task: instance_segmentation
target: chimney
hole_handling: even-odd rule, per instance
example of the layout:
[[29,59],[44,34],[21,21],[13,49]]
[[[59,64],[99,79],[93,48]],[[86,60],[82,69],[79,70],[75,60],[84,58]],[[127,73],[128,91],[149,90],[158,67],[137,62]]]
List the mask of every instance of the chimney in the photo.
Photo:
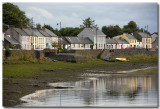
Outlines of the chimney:
[[44,32],[46,28],[44,27],[42,27],[42,29]]

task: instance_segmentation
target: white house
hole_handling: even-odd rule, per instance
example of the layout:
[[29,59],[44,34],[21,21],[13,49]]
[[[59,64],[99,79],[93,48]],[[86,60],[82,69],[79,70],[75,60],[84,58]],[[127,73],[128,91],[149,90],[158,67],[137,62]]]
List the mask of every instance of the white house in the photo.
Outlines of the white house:
[[124,39],[120,39],[122,38],[118,39],[115,39],[117,43],[116,48],[117,49],[126,49],[130,47],[130,44]]
[[55,48],[53,47],[52,46],[53,41],[54,42],[58,43],[58,36],[48,29],[46,28],[42,28],[42,30],[46,32],[46,33],[50,35],[50,37],[46,37],[46,47],[49,48]]
[[105,49],[106,45],[106,35],[98,29],[94,28],[85,28],[81,31],[83,32],[81,32],[76,36],[81,37],[86,37],[90,38],[90,39],[93,43],[93,47],[90,48],[97,49]]
[[63,45],[64,45],[65,49],[72,50],[70,49],[74,50],[91,49],[93,44],[93,42],[87,37],[75,37],[77,36],[73,37],[67,37],[69,36],[61,38],[60,38],[59,42],[60,40]]
[[106,49],[117,49],[117,44],[118,44],[115,39],[111,38],[106,38]]

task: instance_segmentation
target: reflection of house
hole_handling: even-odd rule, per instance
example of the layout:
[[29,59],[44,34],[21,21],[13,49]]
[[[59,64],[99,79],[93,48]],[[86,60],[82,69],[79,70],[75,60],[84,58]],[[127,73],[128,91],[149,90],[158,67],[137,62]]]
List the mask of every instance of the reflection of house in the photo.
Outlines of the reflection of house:
[[94,28],[84,28],[86,29],[82,29],[84,30],[77,35],[79,37],[86,37],[90,38],[90,39],[93,43],[93,49],[105,49],[106,45],[106,35],[98,29]]
[[124,33],[121,35],[113,37],[115,39],[121,39],[119,38],[124,39],[130,44],[130,47],[137,47],[137,40],[133,35]]
[[135,32],[134,35],[134,37],[141,41],[142,43],[142,47],[145,48],[152,48],[152,37],[149,35],[143,32]]
[[62,37],[64,38],[59,38],[61,39],[60,42],[61,43],[65,46],[66,49],[76,49],[74,50],[78,49],[76,50],[81,49],[91,49],[91,45],[93,45],[93,42],[87,37]]

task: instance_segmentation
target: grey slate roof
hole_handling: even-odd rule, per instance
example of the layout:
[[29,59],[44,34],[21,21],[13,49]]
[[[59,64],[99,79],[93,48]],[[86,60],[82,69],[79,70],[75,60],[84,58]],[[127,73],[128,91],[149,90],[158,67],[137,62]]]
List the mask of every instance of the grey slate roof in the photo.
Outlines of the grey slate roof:
[[53,32],[46,28],[42,28],[42,30],[43,30],[48,34],[53,37],[56,36],[57,36],[57,35],[53,33]]
[[115,39],[118,44],[130,44],[124,39]]
[[71,44],[93,44],[93,42],[87,37],[78,37],[74,36],[76,37],[65,37],[66,41],[70,43]]
[[156,37],[154,41],[152,43],[152,48],[157,48],[158,46],[158,37]]
[[130,39],[136,39],[133,35],[129,34],[126,34],[126,36]]
[[41,34],[38,30],[39,29],[33,29],[33,30],[36,35],[36,36],[43,37],[45,36]]
[[152,34],[151,36],[152,38],[152,42],[154,42],[158,36],[157,34]]
[[38,29],[40,33],[44,35],[46,37],[51,37],[51,35],[50,35],[46,32],[41,29]]
[[116,44],[117,43],[115,39],[111,38],[106,38],[106,44]]
[[13,29],[21,35],[26,36],[30,36],[28,34],[21,29],[19,28],[15,28]]
[[143,32],[138,32],[138,34],[142,37],[151,37],[151,36]]
[[37,36],[34,32],[34,30],[33,32],[31,28],[23,28],[24,31],[30,36]]
[[71,44],[64,38],[66,37],[61,37],[63,38],[58,38],[58,42],[64,44]]
[[11,43],[12,44],[20,44],[14,37],[6,35],[4,38],[5,39]]
[[[76,36],[91,36],[96,35],[96,28],[85,28],[81,31],[83,32],[81,32]],[[97,32],[97,36],[107,36],[105,34],[98,29]]]

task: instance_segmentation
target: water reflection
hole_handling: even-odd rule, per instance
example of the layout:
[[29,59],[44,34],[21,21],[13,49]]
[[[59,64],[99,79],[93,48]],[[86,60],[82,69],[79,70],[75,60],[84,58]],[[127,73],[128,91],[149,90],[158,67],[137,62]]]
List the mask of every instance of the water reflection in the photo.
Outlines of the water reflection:
[[72,86],[72,88],[64,89],[52,89],[40,91],[36,93],[23,97],[22,100],[28,100],[28,104],[24,104],[21,106],[65,106],[71,106],[69,107],[76,106],[92,106],[113,107],[122,106],[137,107],[156,107],[158,104],[158,97],[157,99],[158,91],[158,77],[157,70],[154,69],[149,72],[143,73],[139,72],[126,74],[118,74],[114,75],[114,74],[108,76],[96,78],[86,78],[83,80],[75,82],[59,83],[54,84],[56,83],[50,84],[56,87],[59,85],[62,86],[68,85],[67,86]]

